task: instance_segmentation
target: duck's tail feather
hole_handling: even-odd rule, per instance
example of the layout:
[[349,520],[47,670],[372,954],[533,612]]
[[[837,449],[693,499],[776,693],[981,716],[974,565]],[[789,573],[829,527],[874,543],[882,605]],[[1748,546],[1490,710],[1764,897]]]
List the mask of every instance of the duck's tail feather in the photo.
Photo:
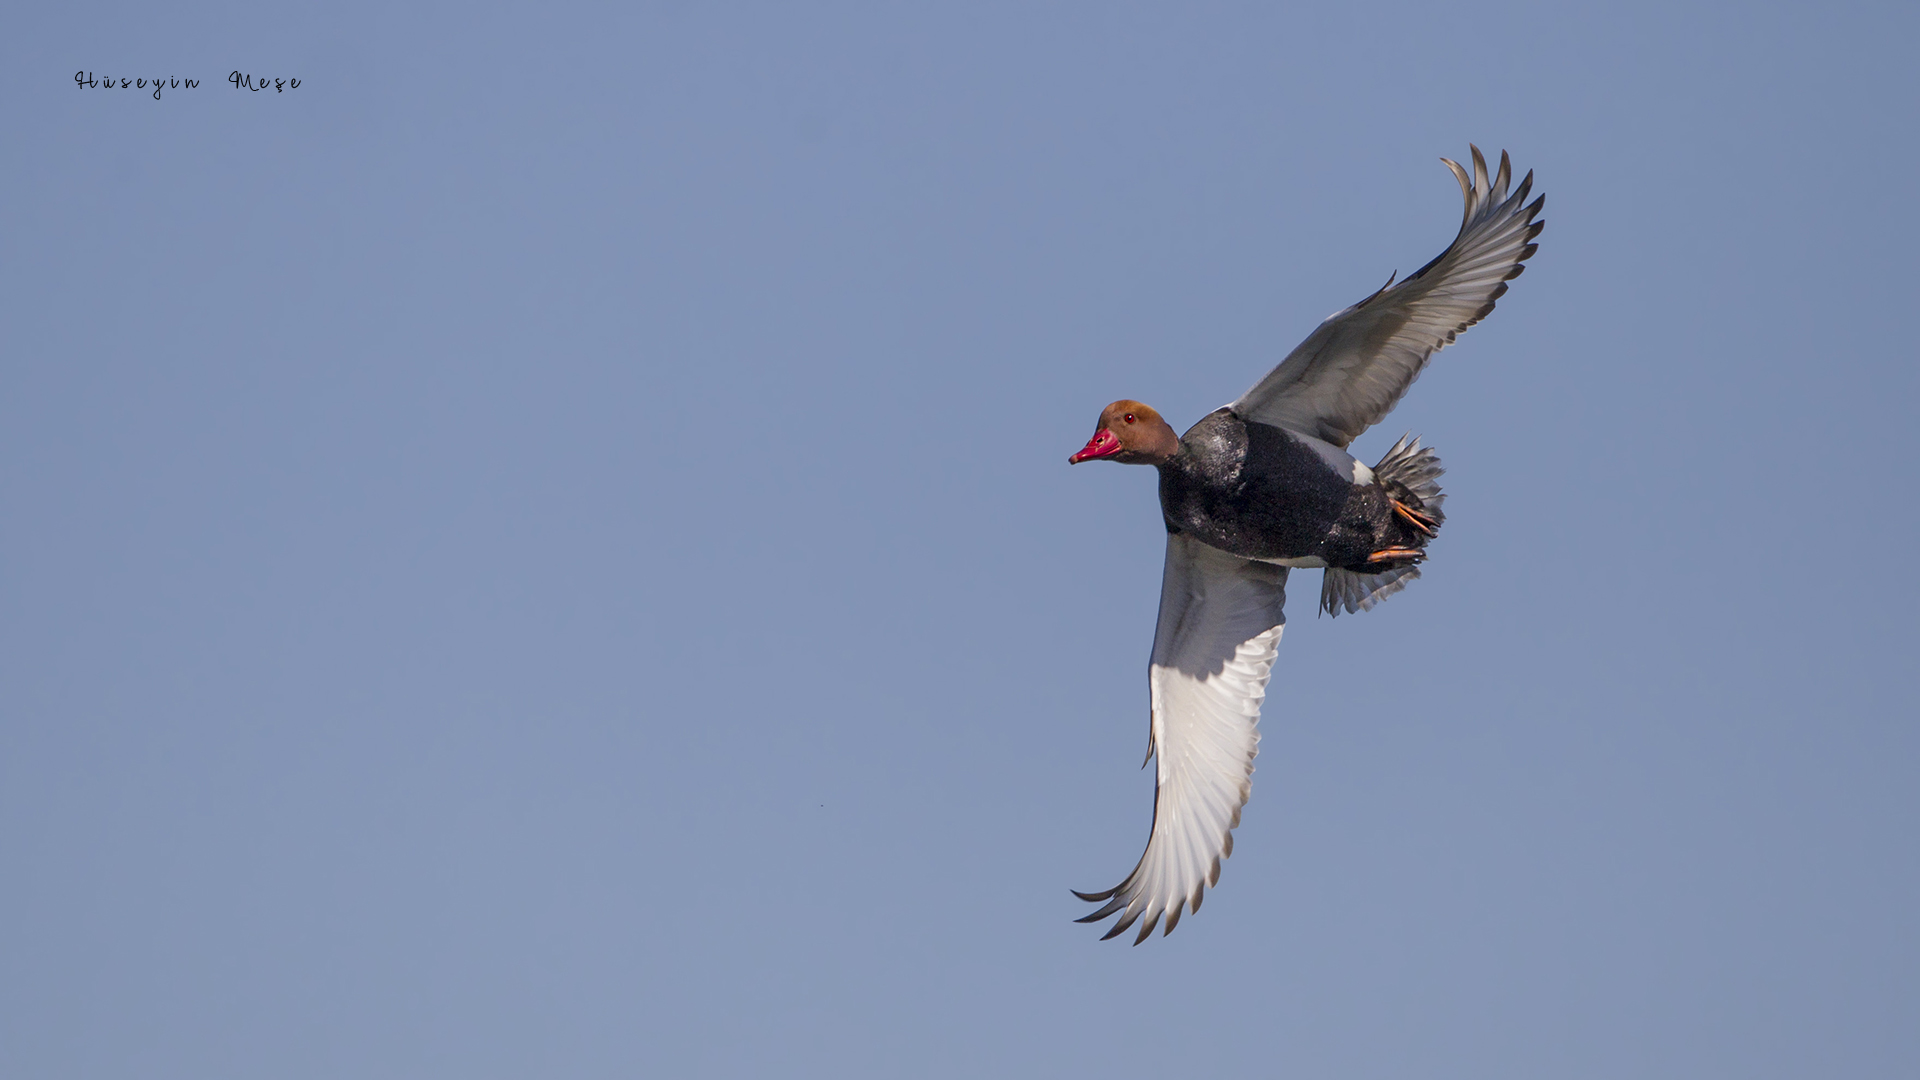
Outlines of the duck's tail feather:
[[[1395,443],[1374,469],[1375,482],[1395,493],[1411,496],[1411,522],[1423,516],[1432,525],[1419,524],[1421,548],[1446,519],[1442,507],[1445,497],[1436,480],[1445,472],[1435,452],[1408,433]],[[1410,565],[1369,574],[1329,566],[1324,572],[1320,609],[1330,616],[1368,610],[1421,575],[1418,567]]]
[[1401,437],[1374,468],[1375,481],[1384,485],[1398,484],[1405,487],[1421,503],[1417,508],[1438,522],[1443,522],[1445,517],[1442,508],[1445,498],[1436,480],[1445,472],[1433,448],[1421,446],[1420,441],[1409,433]]
[[1320,609],[1330,616],[1336,616],[1342,612],[1353,613],[1370,609],[1382,600],[1404,588],[1406,584],[1420,576],[1419,567],[1407,566],[1375,574],[1365,575],[1335,567],[1327,567],[1324,572]]

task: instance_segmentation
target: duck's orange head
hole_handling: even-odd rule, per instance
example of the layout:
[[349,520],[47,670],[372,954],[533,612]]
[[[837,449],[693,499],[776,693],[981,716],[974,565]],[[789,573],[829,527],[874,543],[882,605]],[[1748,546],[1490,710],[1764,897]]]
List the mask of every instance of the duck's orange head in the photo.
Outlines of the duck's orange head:
[[1138,401],[1124,399],[1111,403],[1101,413],[1095,433],[1084,448],[1069,458],[1070,465],[1090,460],[1112,460],[1120,463],[1158,465],[1172,457],[1179,447],[1178,437],[1157,411]]

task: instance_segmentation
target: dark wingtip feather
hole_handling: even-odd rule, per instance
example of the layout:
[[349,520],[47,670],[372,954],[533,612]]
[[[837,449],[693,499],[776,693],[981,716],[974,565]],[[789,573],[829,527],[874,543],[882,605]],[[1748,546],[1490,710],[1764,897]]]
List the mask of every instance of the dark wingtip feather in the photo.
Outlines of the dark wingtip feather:
[[[1452,172],[1461,189],[1464,205],[1461,230],[1463,233],[1471,220],[1474,206],[1472,183],[1464,168],[1450,158],[1442,157],[1442,161]],[[1415,277],[1420,276],[1416,271]]]
[[1110,900],[1102,907],[1091,914],[1074,921],[1084,923],[1097,922],[1119,911],[1128,904],[1125,897],[1117,897]]
[[1142,925],[1132,944],[1137,946],[1149,937],[1155,926],[1161,917],[1157,911]]
[[1129,910],[1100,940],[1109,940],[1130,929],[1140,917],[1143,911],[1135,910]]
[[1483,153],[1476,145],[1470,143],[1470,149],[1474,164],[1474,173],[1475,187],[1484,201],[1489,187],[1486,163]]

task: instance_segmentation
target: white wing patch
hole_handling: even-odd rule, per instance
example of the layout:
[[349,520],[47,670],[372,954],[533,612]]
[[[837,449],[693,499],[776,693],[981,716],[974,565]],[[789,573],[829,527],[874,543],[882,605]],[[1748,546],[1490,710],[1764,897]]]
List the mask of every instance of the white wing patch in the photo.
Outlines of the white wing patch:
[[1232,853],[1232,831],[1248,798],[1258,740],[1257,723],[1283,626],[1285,567],[1237,558],[1179,534],[1169,536],[1160,614],[1149,675],[1152,716],[1149,754],[1158,758],[1154,819],[1147,848],[1133,872],[1119,886],[1101,893],[1077,893],[1083,899],[1106,904],[1081,922],[1094,922],[1119,912],[1121,917],[1103,939],[1112,938],[1141,922],[1135,945],[1146,938],[1163,915],[1170,934],[1185,910],[1198,911],[1205,889],[1218,881],[1220,860]]

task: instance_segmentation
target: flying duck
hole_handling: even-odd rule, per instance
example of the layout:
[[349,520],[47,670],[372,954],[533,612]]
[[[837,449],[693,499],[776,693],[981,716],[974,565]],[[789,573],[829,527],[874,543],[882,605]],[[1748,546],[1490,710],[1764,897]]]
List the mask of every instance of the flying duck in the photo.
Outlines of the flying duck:
[[1284,588],[1290,568],[1322,569],[1321,610],[1330,616],[1366,610],[1411,583],[1445,519],[1437,479],[1443,471],[1433,450],[1403,436],[1372,469],[1345,452],[1350,442],[1389,413],[1435,352],[1490,313],[1535,251],[1544,194],[1530,203],[1531,171],[1509,195],[1510,163],[1505,151],[1492,181],[1480,149],[1471,146],[1472,172],[1444,157],[1464,193],[1464,219],[1454,243],[1420,270],[1329,317],[1252,389],[1177,436],[1159,412],[1136,400],[1117,400],[1102,410],[1093,437],[1068,462],[1102,460],[1155,466],[1168,539],[1159,614],[1149,667],[1151,717],[1148,760],[1158,759],[1154,813],[1147,849],[1132,872],[1114,889],[1074,895],[1101,905],[1080,923],[1120,916],[1102,941],[1138,925],[1137,946],[1162,918],[1168,934],[1216,882],[1250,791],[1261,707],[1284,624]]

